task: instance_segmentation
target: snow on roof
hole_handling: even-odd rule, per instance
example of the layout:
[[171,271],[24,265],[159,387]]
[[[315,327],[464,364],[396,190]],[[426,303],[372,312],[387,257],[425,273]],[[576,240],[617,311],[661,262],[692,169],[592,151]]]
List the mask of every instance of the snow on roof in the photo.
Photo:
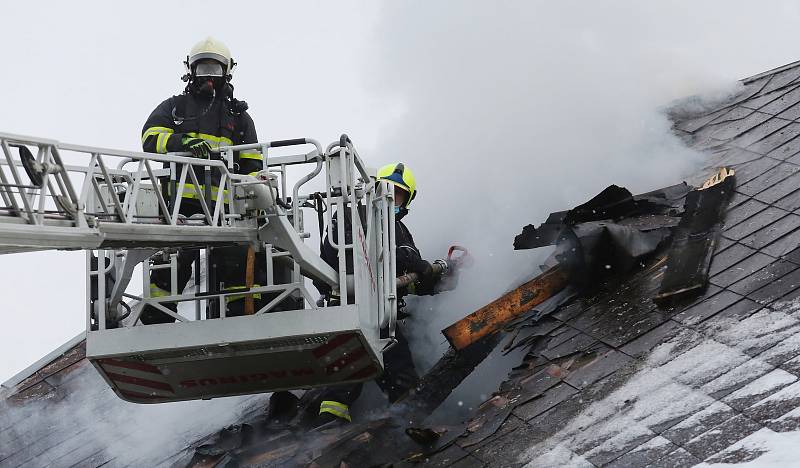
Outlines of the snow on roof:
[[[710,463],[758,460],[780,464],[790,443],[800,440],[798,410],[800,403],[800,320],[798,298],[800,291],[800,217],[794,213],[800,205],[800,105],[800,67],[797,63],[748,79],[734,100],[691,116],[675,114],[675,130],[692,147],[711,153],[706,172],[723,165],[735,168],[737,188],[725,217],[724,230],[712,262],[710,285],[705,295],[690,305],[672,310],[649,308],[650,323],[635,322],[647,329],[625,343],[603,336],[603,325],[616,321],[602,310],[618,298],[613,287],[594,297],[580,300],[552,317],[557,322],[536,324],[549,330],[549,341],[528,356],[529,367],[543,370],[525,377],[527,387],[538,379],[549,382],[541,395],[524,394],[497,434],[465,449],[465,455],[483,460],[486,464],[544,466],[689,466],[706,461]],[[595,353],[597,357],[583,368],[599,367],[590,378],[571,382],[567,376],[553,383],[546,367],[560,364],[544,358],[566,329],[575,336],[573,354]],[[628,284],[661,275],[655,259],[650,270],[634,275]],[[637,310],[621,308],[617,314],[640,314]]]

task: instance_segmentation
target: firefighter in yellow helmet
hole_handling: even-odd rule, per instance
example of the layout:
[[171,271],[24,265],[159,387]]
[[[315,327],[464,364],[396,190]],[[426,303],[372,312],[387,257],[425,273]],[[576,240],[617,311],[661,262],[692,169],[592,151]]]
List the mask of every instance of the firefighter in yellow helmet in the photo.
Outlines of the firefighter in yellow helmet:
[[[209,37],[195,44],[185,61],[186,73],[181,79],[187,83],[182,94],[168,98],[156,107],[144,125],[141,136],[143,151],[153,153],[188,152],[198,158],[218,157],[212,152],[212,148],[258,142],[255,126],[247,111],[247,104],[233,97],[232,72],[236,64],[228,48],[219,40]],[[214,250],[212,265],[216,265],[217,283],[224,283],[226,290],[245,286],[247,247],[229,247]],[[201,185],[197,186],[187,182],[179,212],[186,217],[203,213],[197,194],[206,192],[206,182],[202,169],[194,172]],[[234,172],[241,174],[251,174],[263,170],[263,154],[250,151],[236,151],[234,155]],[[181,293],[191,276],[192,264],[199,256],[199,250],[183,249],[178,253],[178,273],[177,290]],[[152,271],[150,289],[152,297],[168,295],[171,289],[169,268]],[[145,324],[173,322],[174,318],[152,307],[147,307],[140,318]],[[211,174],[211,204],[230,200],[216,200],[218,185],[222,176],[216,168]],[[233,299],[229,305],[229,315],[237,315],[239,306]],[[265,276],[263,269],[256,269],[254,284],[263,284],[257,276]],[[176,194],[167,194],[173,202]],[[212,311],[211,316],[218,315],[220,311]]]
[[[404,304],[401,298],[407,294],[430,295],[438,293],[437,286],[441,279],[440,275],[433,273],[431,263],[423,259],[409,230],[402,220],[408,213],[409,206],[417,194],[416,181],[412,172],[403,162],[382,166],[377,173],[377,179],[389,182],[394,185],[396,254],[396,277],[409,273],[417,273],[420,278],[418,282],[398,291],[398,318],[405,318],[408,314],[400,310]],[[397,344],[384,354],[385,371],[376,382],[392,403],[404,397],[416,384],[419,379],[407,341],[402,331],[402,325],[398,324],[396,331]],[[314,426],[319,426],[335,421],[351,421],[350,406],[360,395],[363,384],[345,384],[328,388],[321,397],[319,416]],[[338,268],[338,260],[337,253],[326,236],[322,246],[321,257],[334,268]],[[350,221],[345,213],[345,231],[347,237],[351,236]],[[323,284],[316,284],[323,294],[330,295],[330,290]],[[352,259],[348,257],[348,264],[351,265]],[[336,215],[332,222],[337,223]],[[337,233],[335,225],[332,232]]]

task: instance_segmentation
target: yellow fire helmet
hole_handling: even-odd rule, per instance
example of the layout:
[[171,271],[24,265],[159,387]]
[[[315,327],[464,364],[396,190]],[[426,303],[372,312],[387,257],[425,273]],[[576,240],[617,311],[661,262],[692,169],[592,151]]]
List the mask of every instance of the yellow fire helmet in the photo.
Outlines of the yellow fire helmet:
[[197,43],[191,50],[184,63],[188,74],[192,74],[192,68],[197,61],[205,59],[212,59],[217,61],[225,67],[224,74],[229,80],[236,63],[232,57],[229,49],[220,41],[210,36],[205,39]]
[[380,168],[377,172],[377,179],[387,181],[407,191],[410,194],[404,206],[406,209],[415,197],[417,193],[415,178],[412,171],[401,162],[386,165]]

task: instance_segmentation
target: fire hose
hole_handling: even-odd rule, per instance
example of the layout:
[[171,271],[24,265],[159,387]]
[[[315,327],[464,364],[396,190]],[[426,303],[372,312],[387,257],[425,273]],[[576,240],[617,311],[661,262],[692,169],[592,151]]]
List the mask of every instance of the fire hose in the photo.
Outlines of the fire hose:
[[[447,259],[436,259],[431,265],[432,274],[442,276],[446,276],[452,274],[459,269],[468,267],[472,265],[473,259],[466,248],[456,245],[452,245],[448,250]],[[421,274],[412,272],[396,277],[397,288],[402,288],[421,280]],[[457,255],[453,255],[457,252],[461,252]]]

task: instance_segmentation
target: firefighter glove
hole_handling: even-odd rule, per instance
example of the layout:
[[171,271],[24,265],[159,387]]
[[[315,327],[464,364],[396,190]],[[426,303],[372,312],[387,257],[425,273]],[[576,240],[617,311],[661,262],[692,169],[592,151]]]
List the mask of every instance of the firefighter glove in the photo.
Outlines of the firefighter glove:
[[191,152],[194,157],[208,159],[211,154],[211,146],[206,140],[185,136],[182,141],[183,149],[185,151]]
[[412,271],[418,274],[421,280],[426,280],[432,277],[433,271],[431,263],[425,260],[420,259],[414,263],[412,267]]

